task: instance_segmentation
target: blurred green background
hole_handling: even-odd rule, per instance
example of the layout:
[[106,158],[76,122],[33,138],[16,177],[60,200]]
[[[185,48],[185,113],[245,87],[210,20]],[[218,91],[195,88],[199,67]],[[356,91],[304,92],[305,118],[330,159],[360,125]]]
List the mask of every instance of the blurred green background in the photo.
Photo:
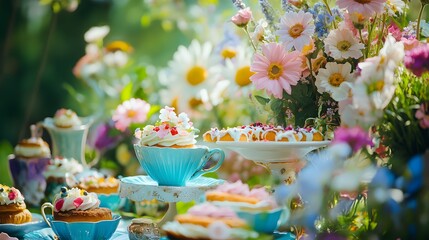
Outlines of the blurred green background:
[[[1,98],[0,111],[0,141],[5,140],[14,146],[19,140],[30,137],[29,125],[42,120],[46,117],[53,116],[56,110],[62,107],[74,109],[80,114],[77,103],[71,99],[66,89],[72,87],[85,93],[89,88],[72,74],[72,69],[75,64],[85,53],[85,42],[83,38],[84,33],[92,26],[109,25],[111,30],[106,39],[106,43],[118,40],[124,40],[134,47],[133,60],[164,67],[179,45],[183,44],[187,45],[193,37],[190,28],[189,32],[180,30],[175,25],[180,15],[193,4],[197,4],[209,6],[217,1],[174,1],[88,0],[81,1],[75,12],[61,11],[55,15],[49,5],[42,5],[36,0],[2,0],[0,4],[0,94]],[[229,1],[224,1],[225,7],[234,10]]]

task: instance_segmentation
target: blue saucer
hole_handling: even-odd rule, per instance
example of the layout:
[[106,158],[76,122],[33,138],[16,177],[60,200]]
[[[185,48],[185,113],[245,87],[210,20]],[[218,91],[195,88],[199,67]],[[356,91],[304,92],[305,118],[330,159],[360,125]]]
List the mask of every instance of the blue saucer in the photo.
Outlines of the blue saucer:
[[4,232],[8,234],[11,237],[15,237],[20,238],[22,237],[27,233],[38,230],[48,227],[48,226],[41,215],[40,214],[32,213],[32,221],[27,223],[19,224],[0,224],[0,232]]

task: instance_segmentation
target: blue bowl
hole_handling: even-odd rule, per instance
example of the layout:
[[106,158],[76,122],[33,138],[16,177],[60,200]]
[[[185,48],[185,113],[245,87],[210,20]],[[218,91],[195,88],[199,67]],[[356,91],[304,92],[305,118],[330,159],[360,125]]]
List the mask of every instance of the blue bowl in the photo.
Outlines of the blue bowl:
[[117,228],[120,221],[121,217],[120,215],[113,215],[113,220],[105,220],[97,222],[72,222],[70,223],[62,221],[57,221],[52,219],[52,215],[48,217],[48,220],[54,233],[62,240],[85,240],[89,239],[106,240],[110,239]]
[[115,194],[97,194],[100,201],[100,207],[108,208],[112,211],[117,211],[121,206],[122,200],[119,195],[120,194],[113,193]]
[[276,230],[279,225],[280,222],[279,222],[283,209],[279,208],[278,209],[274,209],[270,211],[253,212],[251,211],[237,211],[237,215],[242,219],[246,221],[249,226],[254,230],[258,232],[266,233],[271,234]]

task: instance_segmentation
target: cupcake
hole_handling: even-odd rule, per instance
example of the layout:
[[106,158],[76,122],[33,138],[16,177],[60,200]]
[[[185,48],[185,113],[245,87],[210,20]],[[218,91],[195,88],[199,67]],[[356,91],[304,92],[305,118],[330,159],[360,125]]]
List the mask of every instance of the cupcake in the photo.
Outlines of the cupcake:
[[[192,123],[185,112],[178,115],[174,112],[174,108],[166,107],[160,111],[159,121],[152,125],[148,125],[142,129],[136,129],[135,136],[138,140],[137,144],[133,145],[140,164],[147,174],[160,185],[167,186],[185,186],[188,181],[196,178],[207,172],[217,171],[224,159],[224,154],[222,150],[218,149],[210,149],[205,146],[197,146],[195,139],[199,130],[194,128]],[[216,159],[216,163],[212,168],[205,169],[207,162],[211,160],[213,155],[219,155]]]
[[202,204],[191,207],[186,214],[177,215],[174,221],[165,223],[162,228],[170,238],[175,239],[245,239],[258,237],[257,233],[248,229],[248,227],[245,221],[239,218],[233,210],[227,207],[219,207],[206,202]]
[[0,224],[20,224],[30,222],[32,219],[31,213],[26,209],[26,205],[24,201],[24,197],[23,196],[18,189],[0,184]]
[[236,210],[253,211],[268,211],[277,208],[276,200],[268,193],[264,187],[250,189],[248,185],[243,183],[239,180],[234,183],[225,183],[210,191],[206,192],[206,200],[220,206],[227,206],[231,207]]
[[136,129],[135,136],[138,140],[138,144],[142,146],[168,147],[171,148],[191,148],[195,146],[196,142],[195,138],[199,135],[195,134],[200,131],[192,126],[193,124],[188,117],[186,113],[181,113],[178,115],[174,112],[174,108],[166,107],[160,111],[159,120],[153,125],[148,125],[141,129]]
[[86,191],[76,188],[68,189],[65,187],[61,187],[60,193],[56,194],[53,206],[54,206],[53,219],[57,221],[72,222],[96,222],[104,220],[112,220],[112,214],[110,210],[106,208],[99,208],[100,202],[98,198],[96,193],[90,193]]
[[43,173],[49,161],[51,154],[49,146],[39,135],[38,130],[35,125],[31,125],[31,138],[27,139],[24,139],[18,143],[14,149],[14,155],[11,155],[9,159],[9,166],[14,182],[14,186],[20,189],[26,197],[26,202],[33,206],[38,206],[43,198],[46,186],[46,182]]
[[83,171],[83,166],[79,162],[72,158],[68,159],[69,158],[63,158],[57,157],[50,160],[45,170],[44,175],[46,179],[47,186],[45,192],[46,199],[49,201],[53,200],[55,195],[62,187],[67,185],[66,180],[66,175],[69,174],[74,175],[79,173]]
[[80,119],[75,112],[69,109],[66,109],[62,108],[58,110],[57,111],[54,116],[53,121],[55,126],[61,128],[70,128],[78,126],[80,126],[82,123]]
[[[286,211],[283,215],[283,209],[278,207],[274,198],[263,187],[250,189],[248,185],[244,184],[240,181],[233,183],[227,183],[220,185],[215,189],[206,193],[206,200],[218,206],[229,207],[235,211],[239,217],[245,220],[249,226],[251,226],[254,231],[272,234],[286,217]],[[281,220],[282,213],[284,218]]]
[[97,176],[87,176],[87,177],[80,179],[79,182],[78,187],[89,192],[93,192],[99,194],[109,194],[118,193],[119,184],[119,180],[113,177]]

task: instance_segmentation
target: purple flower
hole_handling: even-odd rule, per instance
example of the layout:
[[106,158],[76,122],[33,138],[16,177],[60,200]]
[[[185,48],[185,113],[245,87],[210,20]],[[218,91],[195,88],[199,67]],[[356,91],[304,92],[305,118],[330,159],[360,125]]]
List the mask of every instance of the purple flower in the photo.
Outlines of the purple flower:
[[423,44],[411,50],[406,52],[405,56],[404,61],[405,66],[410,70],[417,76],[419,77],[424,73],[428,71],[429,71],[429,45],[427,44]]
[[109,131],[113,130],[112,126],[106,123],[102,123],[104,124],[99,125],[96,130],[94,142],[93,144],[94,148],[100,151],[104,151],[109,149],[115,146],[121,139],[121,135],[111,136],[111,134],[109,134]]
[[340,127],[335,130],[334,134],[334,138],[332,142],[333,144],[340,143],[347,143],[353,150],[355,152],[367,145],[373,146],[373,144],[369,135],[369,134],[360,127],[356,126],[351,128],[344,127]]

